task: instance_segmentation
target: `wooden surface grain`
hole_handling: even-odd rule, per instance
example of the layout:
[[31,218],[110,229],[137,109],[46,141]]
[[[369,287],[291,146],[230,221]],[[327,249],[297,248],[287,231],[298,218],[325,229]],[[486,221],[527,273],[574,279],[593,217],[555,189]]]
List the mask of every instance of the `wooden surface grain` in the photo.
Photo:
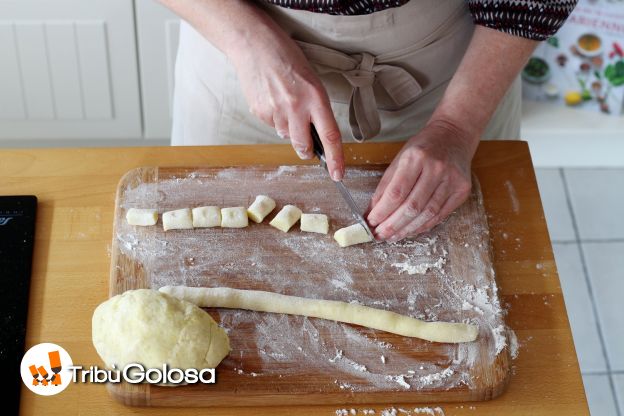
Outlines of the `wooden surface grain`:
[[[100,362],[91,343],[91,316],[94,308],[107,297],[115,190],[120,177],[130,169],[142,166],[213,166],[267,164],[300,164],[294,153],[287,145],[186,148],[22,149],[0,151],[0,194],[34,194],[40,197],[28,321],[27,347],[42,342],[55,342],[67,349],[76,363],[87,367]],[[559,415],[587,415],[588,411],[580,373],[529,152],[525,142],[482,142],[475,157],[473,168],[481,183],[491,232],[495,269],[502,299],[508,310],[506,322],[516,333],[521,346],[518,358],[512,362],[512,377],[508,390],[497,399],[487,402],[455,404],[431,403],[442,407],[446,415]],[[129,408],[117,403],[110,398],[104,386],[93,384],[74,384],[55,397],[38,397],[23,387],[21,414],[96,414],[101,415],[134,414],[196,414],[196,409]],[[401,147],[400,143],[345,145],[347,162],[355,164],[389,162]],[[335,415],[336,406],[279,407],[260,409],[232,408],[224,406],[210,409],[212,415],[252,414],[273,416],[299,414]]]
[[[478,179],[474,178],[472,194],[441,226],[414,239],[393,243],[367,244],[341,249],[331,237],[337,229],[353,224],[354,218],[325,170],[319,166],[273,166],[261,165],[238,167],[143,167],[129,171],[120,182],[116,194],[111,257],[110,296],[121,294],[127,290],[177,285],[261,290],[293,296],[358,303],[428,320],[463,322],[469,320],[480,327],[478,338],[472,343],[436,343],[357,326],[309,318],[211,308],[207,311],[227,330],[232,350],[217,368],[217,383],[213,385],[198,384],[174,388],[123,383],[108,386],[111,395],[123,404],[180,407],[210,407],[233,400],[241,406],[307,405],[320,403],[342,405],[428,402],[433,401],[460,402],[489,400],[503,393],[510,379],[510,348],[500,308],[495,282],[486,215]],[[160,220],[155,227],[133,227],[125,219],[127,209],[151,207],[161,213],[175,209],[208,205],[229,206],[249,206],[257,194],[270,195],[278,204],[262,224],[251,224],[245,229],[212,228],[164,231]],[[291,203],[305,212],[322,212],[330,218],[329,236],[301,232],[297,223],[287,234],[267,224],[284,205]],[[344,181],[358,207],[366,207],[388,164],[350,166]],[[430,264],[428,270],[410,274],[401,269]],[[407,389],[396,381],[399,376]]]

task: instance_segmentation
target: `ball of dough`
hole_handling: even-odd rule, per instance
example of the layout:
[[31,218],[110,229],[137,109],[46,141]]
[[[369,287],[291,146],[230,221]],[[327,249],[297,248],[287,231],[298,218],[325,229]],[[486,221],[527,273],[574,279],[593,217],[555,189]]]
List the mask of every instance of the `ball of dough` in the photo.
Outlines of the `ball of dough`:
[[372,241],[372,239],[365,229],[359,222],[350,226],[337,230],[334,235],[334,239],[339,243],[340,247],[345,247],[353,245]]
[[172,211],[164,212],[162,216],[163,227],[164,231],[175,229],[193,229],[193,223],[191,210],[188,208],[184,208],[182,209],[174,210]]
[[129,208],[126,213],[126,219],[129,225],[144,226],[151,226],[156,224],[158,217],[158,213],[156,209],[147,209]]
[[275,217],[271,220],[269,224],[274,227],[284,232],[288,232],[289,229],[300,219],[302,212],[300,209],[293,205],[286,205],[281,209]]
[[300,227],[301,231],[312,232],[324,234],[327,234],[329,230],[329,221],[327,215],[323,214],[314,214],[302,213],[300,220]]
[[192,217],[193,227],[197,228],[208,227],[217,227],[221,225],[221,212],[218,206],[204,206],[202,207],[197,207],[192,209]]
[[227,356],[230,350],[229,339],[225,331],[213,320],[209,314],[193,304],[150,289],[129,290],[100,304],[95,310],[92,319],[92,337],[93,343],[100,357],[110,369],[114,363],[119,370],[129,363],[140,363],[146,368],[161,368],[166,363],[169,367],[183,369],[193,368],[197,369],[214,368]]
[[226,208],[221,208],[221,227],[232,228],[243,228],[248,226],[248,218],[246,209],[243,207],[230,207]]
[[265,217],[274,209],[276,205],[275,201],[271,198],[265,195],[258,195],[255,200],[246,211],[250,219],[257,223],[262,222]]

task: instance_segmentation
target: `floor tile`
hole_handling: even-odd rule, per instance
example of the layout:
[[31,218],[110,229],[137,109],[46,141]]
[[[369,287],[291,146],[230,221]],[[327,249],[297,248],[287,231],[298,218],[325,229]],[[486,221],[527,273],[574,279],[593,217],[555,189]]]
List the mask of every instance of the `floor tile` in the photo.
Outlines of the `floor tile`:
[[610,385],[608,375],[583,375],[584,386],[591,414],[597,416],[617,416],[615,402]]
[[535,169],[536,176],[550,236],[551,240],[556,241],[575,241],[575,235],[561,174],[559,169]]
[[569,320],[572,329],[575,346],[581,370],[594,372],[607,370],[603,351],[597,328],[597,322],[593,310],[580,258],[580,251],[577,243],[567,244],[554,243],[553,248]]
[[616,399],[619,406],[621,412],[624,407],[624,374],[615,374],[612,376],[614,381],[616,394]]
[[622,298],[624,291],[624,243],[582,243],[586,258],[589,276],[591,281],[598,314],[598,319],[601,325],[609,362],[612,370],[624,371],[624,327],[623,323],[624,313],[624,305]]
[[564,171],[570,194],[571,203],[581,239],[603,239],[624,238],[624,169],[565,169]]

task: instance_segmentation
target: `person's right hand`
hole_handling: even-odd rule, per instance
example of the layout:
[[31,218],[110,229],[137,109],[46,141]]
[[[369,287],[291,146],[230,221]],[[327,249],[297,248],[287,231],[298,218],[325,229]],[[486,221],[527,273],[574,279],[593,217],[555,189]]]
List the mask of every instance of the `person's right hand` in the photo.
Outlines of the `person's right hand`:
[[341,180],[344,174],[344,165],[341,136],[324,87],[302,51],[295,42],[280,30],[273,33],[258,33],[255,38],[236,48],[236,52],[228,54],[235,67],[242,88],[251,112],[265,123],[275,128],[278,136],[291,141],[293,147],[301,159],[311,159],[314,155],[309,123],[314,124],[323,143],[329,172],[334,180]]

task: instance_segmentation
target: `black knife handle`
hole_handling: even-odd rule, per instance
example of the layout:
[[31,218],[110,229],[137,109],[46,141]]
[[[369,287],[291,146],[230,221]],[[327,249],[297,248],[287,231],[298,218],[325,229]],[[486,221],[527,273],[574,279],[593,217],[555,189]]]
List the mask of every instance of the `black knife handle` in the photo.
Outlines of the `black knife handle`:
[[324,163],[325,163],[324,152],[324,148],[315,126],[312,124],[310,125],[310,129],[313,145],[313,150],[316,156]]

